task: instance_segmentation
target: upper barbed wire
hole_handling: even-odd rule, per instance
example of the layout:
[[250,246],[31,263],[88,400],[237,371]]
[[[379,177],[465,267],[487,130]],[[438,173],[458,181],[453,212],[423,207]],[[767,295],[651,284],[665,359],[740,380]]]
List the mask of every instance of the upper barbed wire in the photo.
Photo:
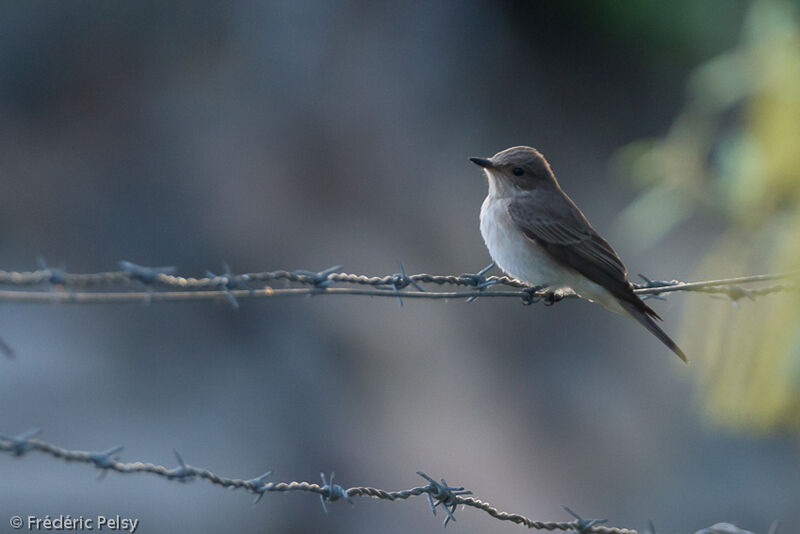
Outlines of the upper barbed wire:
[[205,290],[218,288],[221,282],[232,285],[259,284],[282,280],[292,283],[317,286],[335,283],[388,287],[394,284],[428,283],[441,285],[476,286],[486,282],[520,288],[527,287],[524,283],[506,276],[485,276],[478,274],[442,275],[420,274],[406,275],[402,273],[376,276],[338,272],[340,265],[318,272],[303,270],[278,270],[219,276],[215,275],[200,277],[175,275],[176,267],[145,267],[124,261],[120,263],[122,270],[92,273],[68,273],[61,269],[42,269],[26,272],[0,270],[0,285],[19,287],[30,287],[50,285],[60,285],[67,289],[97,289],[132,286],[137,283],[156,287],[189,290]]
[[[216,275],[209,271],[203,278],[179,275],[175,267],[146,267],[122,260],[120,270],[94,273],[69,273],[62,269],[51,268],[40,262],[43,268],[34,271],[22,272],[0,270],[0,285],[11,289],[0,290],[0,301],[15,302],[63,302],[67,303],[138,302],[226,299],[237,306],[237,299],[328,294],[431,299],[467,298],[469,302],[479,297],[517,297],[528,305],[546,298],[553,293],[543,288],[531,288],[519,280],[506,276],[487,275],[493,264],[476,273],[437,275],[424,273],[407,275],[401,265],[401,272],[388,275],[374,276],[342,272],[339,265],[318,272],[303,270],[281,270],[234,274],[226,267],[223,275]],[[644,298],[657,298],[666,293],[685,291],[725,296],[735,302],[743,298],[754,298],[784,291],[798,291],[799,285],[783,283],[763,285],[768,282],[800,278],[800,270],[785,273],[757,275],[693,282],[652,280],[640,275],[645,282],[633,284],[635,292]],[[459,288],[453,292],[430,287],[452,286]],[[574,293],[561,291],[558,298],[575,297]],[[273,282],[284,282],[286,287],[271,287]],[[508,289],[489,290],[492,285]],[[752,289],[742,285],[762,284]],[[360,288],[342,286],[366,286]]]

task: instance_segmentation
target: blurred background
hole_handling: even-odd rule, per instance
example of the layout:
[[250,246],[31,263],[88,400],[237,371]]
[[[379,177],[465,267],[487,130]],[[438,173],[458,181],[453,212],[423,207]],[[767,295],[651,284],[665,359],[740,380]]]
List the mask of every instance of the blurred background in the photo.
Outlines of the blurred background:
[[[547,156],[562,185],[635,273],[658,279],[702,279],[800,268],[800,30],[797,3],[728,1],[632,2],[300,2],[15,2],[0,7],[0,269],[33,271],[37,255],[74,273],[113,270],[122,258],[146,265],[176,265],[184,273],[202,275],[207,270],[322,269],[338,263],[357,273],[428,272],[473,273],[490,262],[476,225],[486,181],[469,159],[520,144],[536,146]],[[339,484],[401,489],[420,484],[417,469],[466,487],[502,509],[542,520],[569,520],[560,504],[619,526],[644,529],[651,518],[659,533],[688,533],[722,520],[762,533],[775,518],[790,526],[800,521],[800,303],[794,293],[737,303],[687,293],[652,303],[691,358],[688,368],[638,325],[585,302],[567,301],[551,308],[487,299],[472,303],[350,298],[242,301],[238,312],[225,302],[110,306],[0,305],[0,334],[19,356],[0,363],[0,432],[14,434],[41,425],[44,438],[65,447],[100,450],[124,443],[122,458],[174,465],[173,448],[189,463],[246,479],[273,468],[275,480],[318,480],[320,471],[335,471]],[[0,454],[0,524],[17,515],[124,515],[141,519],[138,532],[442,531],[423,500],[331,504],[328,517],[308,494],[269,494],[255,507],[250,496],[198,482],[182,485],[148,476],[111,474],[98,483],[92,469],[33,454],[22,459]],[[464,509],[453,527],[463,533],[521,529]]]

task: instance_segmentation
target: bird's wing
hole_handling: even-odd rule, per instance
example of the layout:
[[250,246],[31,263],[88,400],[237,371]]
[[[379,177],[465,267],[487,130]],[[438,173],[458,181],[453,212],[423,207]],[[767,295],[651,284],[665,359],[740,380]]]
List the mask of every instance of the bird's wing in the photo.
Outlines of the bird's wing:
[[511,201],[508,211],[512,219],[529,239],[539,246],[557,262],[580,273],[587,278],[603,287],[616,297],[623,309],[644,326],[684,361],[688,362],[686,355],[668,335],[653,321],[661,318],[634,293],[633,288],[627,279],[627,271],[613,248],[594,230],[578,208],[562,191],[557,195],[551,195],[547,202],[527,202],[524,198]]
[[508,208],[510,216],[528,238],[545,251],[559,263],[576,271],[604,288],[618,298],[633,304],[642,311],[654,317],[659,317],[637,297],[627,279],[627,270],[614,250],[592,227],[574,203],[560,192],[558,196],[553,195],[548,202],[527,202],[524,198],[511,201]]

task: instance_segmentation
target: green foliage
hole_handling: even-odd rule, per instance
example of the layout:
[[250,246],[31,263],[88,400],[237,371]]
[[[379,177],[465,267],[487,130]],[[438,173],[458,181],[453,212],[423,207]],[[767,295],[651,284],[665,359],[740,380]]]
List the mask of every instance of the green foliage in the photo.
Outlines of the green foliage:
[[[699,209],[715,212],[728,228],[703,260],[696,276],[702,278],[800,269],[800,23],[793,5],[768,0],[750,4],[738,45],[698,67],[688,83],[687,102],[664,139],[636,141],[619,152],[613,167],[645,190],[619,217],[620,231],[641,247],[649,247]],[[725,302],[706,307],[693,300],[687,304],[684,327],[685,347],[701,369],[705,405],[714,420],[738,428],[772,431],[779,428],[800,430],[800,301],[795,294],[786,294],[736,308]]]

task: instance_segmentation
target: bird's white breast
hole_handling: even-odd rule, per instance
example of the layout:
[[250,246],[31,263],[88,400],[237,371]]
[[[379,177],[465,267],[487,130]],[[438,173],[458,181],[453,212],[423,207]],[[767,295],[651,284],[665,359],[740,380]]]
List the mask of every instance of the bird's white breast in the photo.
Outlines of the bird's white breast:
[[508,214],[508,198],[494,196],[490,194],[483,202],[480,214],[480,230],[485,243],[493,260],[504,272],[530,285],[559,286],[563,283],[565,269],[556,263],[539,247],[527,238]]
[[509,275],[533,286],[542,286],[554,289],[569,288],[585,299],[602,304],[609,310],[619,313],[623,312],[616,299],[605,289],[574,270],[560,265],[541,248],[525,236],[522,231],[512,219],[508,212],[509,197],[493,195],[491,191],[482,204],[480,215],[480,229],[485,243],[493,260],[499,268]]

